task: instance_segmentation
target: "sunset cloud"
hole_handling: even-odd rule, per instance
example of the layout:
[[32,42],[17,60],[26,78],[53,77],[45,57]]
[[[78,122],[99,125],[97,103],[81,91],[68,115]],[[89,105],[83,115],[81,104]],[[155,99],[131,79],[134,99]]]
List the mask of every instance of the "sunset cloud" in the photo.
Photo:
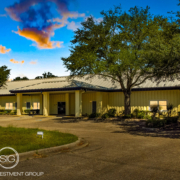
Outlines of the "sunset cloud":
[[10,49],[6,49],[6,47],[1,45],[0,46],[0,53],[3,54],[8,53],[8,52],[12,50]]
[[[78,19],[77,18],[86,16],[84,15],[86,14],[81,14],[77,12],[69,12],[68,8],[70,0],[20,0],[19,3],[15,3],[12,5],[6,8],[5,9],[8,15],[14,20],[19,22],[21,28],[18,27],[18,30],[13,32],[34,42],[36,42],[32,45],[37,47],[40,49],[48,49],[61,48],[63,42],[61,41],[51,41],[51,37],[55,35],[55,30],[63,27],[67,25],[68,25],[68,29],[72,29],[73,30],[77,29],[78,26],[74,22],[70,22],[69,23],[68,18]],[[52,10],[51,5],[52,3],[56,5],[56,9],[59,14],[61,18],[54,18],[54,13]]]
[[24,60],[22,61],[17,61],[13,59],[10,59],[10,62],[14,64],[24,64]]
[[32,45],[39,47],[37,48],[41,49],[53,49],[58,47],[59,48],[62,46],[60,45],[64,42],[58,41],[51,41],[50,38],[53,34],[54,33],[50,30],[52,29],[52,31],[55,27],[55,26],[53,27],[48,27],[48,31],[47,29],[45,30],[38,30],[35,28],[25,28],[21,30],[18,26],[18,31],[15,32],[15,33],[32,41],[36,42],[37,43]]
[[28,64],[35,65],[37,64],[37,59],[36,61],[32,61]]

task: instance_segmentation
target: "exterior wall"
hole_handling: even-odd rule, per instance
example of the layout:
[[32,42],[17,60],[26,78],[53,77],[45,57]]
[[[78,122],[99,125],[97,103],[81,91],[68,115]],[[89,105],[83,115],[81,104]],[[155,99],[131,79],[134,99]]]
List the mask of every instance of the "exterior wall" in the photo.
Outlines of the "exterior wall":
[[[166,100],[169,105],[169,103],[173,104],[174,108],[174,112],[175,110],[176,112],[180,111],[180,91],[178,90],[158,90],[156,91],[132,91],[131,98],[131,111],[132,111],[137,108],[140,110],[149,110],[150,101],[155,100]],[[109,101],[108,109],[113,108],[114,108],[117,110],[117,114],[122,113],[122,112],[124,109],[124,96],[122,92],[111,92],[113,93],[108,93],[108,97]]]
[[16,96],[0,96],[0,109],[5,109],[5,104],[8,103],[13,103],[13,108],[15,111],[15,104],[17,101],[17,100]]
[[42,100],[42,95],[41,94],[39,95],[30,95],[22,96],[22,106],[23,114],[25,109],[26,111],[26,102],[30,102],[30,109],[33,109],[33,103],[36,102],[40,102],[40,114],[42,114],[42,109],[43,109],[42,105],[43,107]]
[[58,114],[58,102],[65,102],[65,94],[64,93],[61,93],[57,94],[50,94],[50,114]]
[[[87,112],[87,114],[91,114],[92,112],[92,101],[97,101],[96,92],[85,92],[87,93],[83,93],[82,96],[82,113],[84,116]],[[102,113],[105,113],[107,111],[108,105],[108,93],[102,92],[101,91],[102,95]]]

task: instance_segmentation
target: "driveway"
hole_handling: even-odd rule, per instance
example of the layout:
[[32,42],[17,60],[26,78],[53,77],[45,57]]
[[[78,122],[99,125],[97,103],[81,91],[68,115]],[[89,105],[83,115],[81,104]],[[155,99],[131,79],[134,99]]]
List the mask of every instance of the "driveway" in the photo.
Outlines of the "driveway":
[[0,116],[0,122],[1,126],[13,125],[19,127],[35,128],[40,128],[48,130],[58,130],[62,132],[69,132],[85,139],[89,142],[89,146],[79,149],[57,154],[51,155],[47,157],[21,161],[19,163],[13,170],[4,170],[0,167],[0,171],[7,172],[44,172],[44,175],[37,177],[29,176],[31,177],[3,177],[3,179],[40,179],[44,180],[48,179],[55,180],[85,180],[83,179],[92,180],[146,180],[171,180],[180,179],[180,138],[158,137],[152,135],[133,133],[131,133],[124,128],[124,125],[118,122],[103,122],[85,121],[73,122],[73,120],[62,120],[61,118],[51,117],[46,118],[40,117],[20,117]]

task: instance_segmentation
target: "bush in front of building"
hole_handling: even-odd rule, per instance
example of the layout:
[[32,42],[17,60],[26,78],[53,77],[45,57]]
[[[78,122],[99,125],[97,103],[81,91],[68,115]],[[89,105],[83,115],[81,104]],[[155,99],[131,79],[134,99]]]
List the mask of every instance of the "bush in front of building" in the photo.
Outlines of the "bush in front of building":
[[174,117],[167,117],[163,119],[150,119],[146,121],[146,126],[152,128],[159,128],[164,126],[167,125],[174,123],[177,123],[178,119],[178,116]]
[[99,113],[93,113],[89,115],[89,118],[96,118],[100,117],[101,114]]
[[15,115],[16,114],[16,110],[12,111],[14,110],[0,110],[0,115]]
[[107,115],[108,113],[109,117],[115,117],[116,113],[117,110],[115,108],[111,108],[110,110],[109,108]]
[[106,113],[101,116],[102,119],[106,119],[110,117],[108,113]]

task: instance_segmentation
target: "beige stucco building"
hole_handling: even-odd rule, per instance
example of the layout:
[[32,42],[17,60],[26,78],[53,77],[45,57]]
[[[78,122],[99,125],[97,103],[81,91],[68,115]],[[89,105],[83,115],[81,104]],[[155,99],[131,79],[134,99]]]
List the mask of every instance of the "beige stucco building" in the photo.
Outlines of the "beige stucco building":
[[[17,115],[22,115],[26,109],[38,109],[40,114],[45,116],[54,115],[72,115],[77,117],[94,112],[101,113],[101,114],[105,113],[108,109],[113,108],[117,108],[117,115],[121,113],[124,109],[124,96],[119,83],[112,83],[110,79],[104,79],[97,76],[91,79],[81,78],[75,78],[69,81],[68,77],[62,77],[43,79],[31,80],[19,81],[7,82],[5,87],[0,89],[0,109],[17,110]],[[136,108],[143,110],[149,110],[150,105],[155,104],[161,105],[164,112],[168,103],[173,104],[174,108],[174,113],[180,111],[180,81],[177,80],[173,82],[162,82],[157,85],[157,84],[147,80],[145,83],[138,87],[132,89],[131,100],[131,105],[132,111]]]

